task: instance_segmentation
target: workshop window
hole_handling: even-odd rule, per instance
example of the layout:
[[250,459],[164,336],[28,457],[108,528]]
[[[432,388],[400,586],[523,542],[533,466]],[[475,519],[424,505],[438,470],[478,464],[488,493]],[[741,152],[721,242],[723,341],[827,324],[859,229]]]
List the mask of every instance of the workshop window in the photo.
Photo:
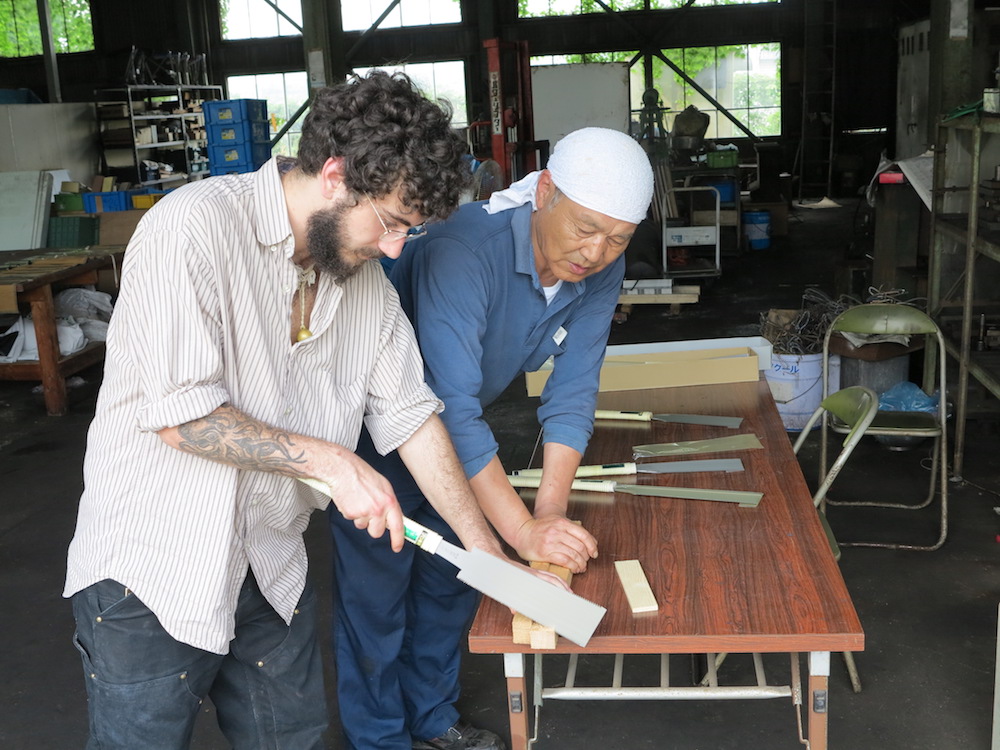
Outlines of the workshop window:
[[[235,99],[245,98],[266,100],[269,124],[269,131],[272,139],[308,98],[308,84],[306,72],[281,73],[238,76],[227,77],[227,89],[229,97]],[[272,147],[272,155],[296,156],[306,110],[290,127],[279,142]]]
[[[713,98],[757,136],[781,135],[780,78],[780,45],[776,43],[663,50],[663,54],[695,81],[702,90]],[[661,62],[654,60],[654,85],[660,95],[662,106],[669,108],[664,117],[665,126],[669,129],[676,114],[691,105],[711,116],[707,138],[745,137],[744,133],[730,120],[719,112],[713,103],[694,87]],[[632,108],[641,108],[642,91],[641,67],[633,66]]]
[[223,39],[229,40],[302,35],[301,0],[219,0],[220,19]]
[[[42,39],[37,0],[0,0],[0,57],[24,57],[43,54]],[[94,41],[89,0],[48,0],[54,48],[57,53],[85,52],[94,50]]]
[[[780,45],[776,43],[662,50],[663,55],[678,67],[704,91],[720,104],[757,136],[781,135],[780,78]],[[706,138],[746,137],[744,132],[718,111],[713,103],[655,55],[652,62],[654,85],[660,96],[661,105],[665,110],[663,120],[665,128],[670,130],[674,116],[691,105],[711,116]],[[531,57],[531,65],[555,65],[591,62],[633,62],[630,71],[630,104],[633,114],[643,109],[644,77],[642,61],[636,51],[615,52],[595,52],[582,55],[552,55]]]
[[[518,0],[518,16],[523,18],[567,15],[576,15],[607,12],[597,0]],[[696,3],[698,7],[725,5],[773,3],[781,0],[603,0],[604,4],[614,11],[675,9]]]
[[[450,103],[453,110],[452,125],[456,128],[465,128],[468,124],[466,87],[465,89],[465,64],[461,61],[445,61],[443,62],[403,64],[393,66],[381,66],[381,69],[391,72],[401,71],[411,77],[424,95],[431,100],[445,99]],[[354,73],[364,76],[370,68],[355,68]]]
[[[379,25],[379,29],[439,24],[460,23],[462,19],[460,3],[456,0],[401,0]],[[353,0],[341,4],[341,9],[343,29],[350,31],[364,31],[371,27],[390,4],[390,0]]]

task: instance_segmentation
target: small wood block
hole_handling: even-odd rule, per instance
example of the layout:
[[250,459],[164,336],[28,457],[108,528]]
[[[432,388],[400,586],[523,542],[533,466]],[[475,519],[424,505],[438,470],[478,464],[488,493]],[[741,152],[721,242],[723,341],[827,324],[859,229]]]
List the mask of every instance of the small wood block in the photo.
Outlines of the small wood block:
[[543,626],[537,623],[533,623],[529,635],[529,643],[532,649],[539,650],[552,650],[556,648],[558,636],[554,629]]
[[512,640],[514,644],[526,645],[530,644],[530,633],[532,625],[536,623],[521,613],[514,613],[512,621]]
[[622,584],[632,612],[634,614],[657,611],[658,605],[639,561],[634,560],[615,561],[616,571]]
[[[541,650],[550,650],[555,649],[558,637],[554,629],[542,625],[519,613],[515,613],[512,620],[512,642],[521,645],[530,645],[532,649]],[[572,579],[572,572],[564,567],[540,561],[529,562],[530,567],[537,570],[548,572],[558,576],[570,586]]]

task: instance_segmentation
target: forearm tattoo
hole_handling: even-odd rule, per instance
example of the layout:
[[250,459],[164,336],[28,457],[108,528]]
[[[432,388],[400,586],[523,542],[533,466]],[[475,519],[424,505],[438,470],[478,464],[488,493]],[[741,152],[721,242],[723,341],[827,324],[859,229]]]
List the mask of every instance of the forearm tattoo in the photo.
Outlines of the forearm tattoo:
[[178,429],[182,441],[178,447],[183,451],[209,459],[230,464],[242,469],[270,471],[292,475],[298,475],[295,466],[305,464],[304,452],[296,448],[289,433],[275,429],[234,410],[221,409],[203,418],[181,425]]

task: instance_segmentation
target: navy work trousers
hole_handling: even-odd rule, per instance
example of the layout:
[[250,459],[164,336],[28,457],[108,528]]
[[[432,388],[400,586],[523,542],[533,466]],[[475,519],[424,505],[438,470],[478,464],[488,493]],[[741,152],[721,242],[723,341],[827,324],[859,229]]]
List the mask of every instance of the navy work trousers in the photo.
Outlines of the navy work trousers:
[[[350,746],[356,750],[410,750],[412,741],[443,735],[460,717],[454,704],[460,693],[459,679],[462,642],[475,612],[480,594],[456,579],[457,570],[451,563],[406,544],[399,554],[391,550],[388,534],[376,540],[346,521],[331,504],[329,515],[333,544],[334,576],[334,637],[341,722]],[[365,431],[357,453],[390,480],[405,515],[443,535],[445,539],[459,545],[457,537],[423,497],[396,452],[385,458],[379,457]]]

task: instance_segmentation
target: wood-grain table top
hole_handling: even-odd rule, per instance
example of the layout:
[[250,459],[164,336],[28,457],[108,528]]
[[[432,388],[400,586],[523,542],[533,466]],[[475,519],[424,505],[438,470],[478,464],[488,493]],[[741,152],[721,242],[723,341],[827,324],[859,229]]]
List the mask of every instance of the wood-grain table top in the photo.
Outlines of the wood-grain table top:
[[[599,557],[573,580],[573,591],[609,610],[585,649],[560,637],[556,652],[627,653],[773,652],[792,651],[861,651],[865,637],[845,583],[831,552],[806,483],[766,381],[601,393],[598,408],[744,417],[740,428],[654,422],[598,421],[582,464],[598,464],[631,461],[633,445],[704,439],[744,433],[757,434],[764,448],[639,461],[705,458],[740,458],[746,471],[610,477],[621,482],[763,492],[757,508],[742,508],[734,503],[580,492],[572,493],[568,516],[581,522],[599,541]],[[484,596],[468,638],[472,653],[529,653],[530,647],[512,644],[510,610]],[[612,563],[621,559],[639,559],[660,607],[656,613],[632,615]],[[530,501],[532,490],[521,490]]]

